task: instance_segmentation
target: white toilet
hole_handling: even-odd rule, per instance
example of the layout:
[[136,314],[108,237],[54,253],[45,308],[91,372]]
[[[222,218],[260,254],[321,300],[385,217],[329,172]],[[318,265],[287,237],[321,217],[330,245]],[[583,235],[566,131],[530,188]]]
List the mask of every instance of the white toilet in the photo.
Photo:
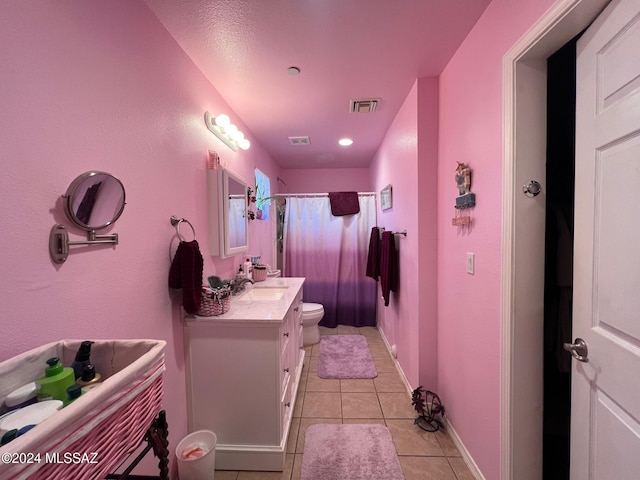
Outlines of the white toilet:
[[318,325],[324,315],[324,309],[322,304],[314,303],[303,303],[303,345],[306,346],[319,343],[320,339],[320,334]]

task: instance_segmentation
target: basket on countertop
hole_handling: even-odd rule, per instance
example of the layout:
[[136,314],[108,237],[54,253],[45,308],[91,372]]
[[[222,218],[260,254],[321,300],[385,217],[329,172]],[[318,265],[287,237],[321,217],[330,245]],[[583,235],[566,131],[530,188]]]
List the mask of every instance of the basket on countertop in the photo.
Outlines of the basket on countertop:
[[231,298],[230,300],[231,290],[230,286],[226,285],[221,287],[213,289],[208,287],[203,287],[202,290],[201,306],[197,314],[200,316],[217,316],[227,312],[230,308]]
[[267,267],[268,266],[259,264],[260,265],[254,265],[253,268],[252,279],[253,277],[254,282],[258,282],[266,280],[267,276]]

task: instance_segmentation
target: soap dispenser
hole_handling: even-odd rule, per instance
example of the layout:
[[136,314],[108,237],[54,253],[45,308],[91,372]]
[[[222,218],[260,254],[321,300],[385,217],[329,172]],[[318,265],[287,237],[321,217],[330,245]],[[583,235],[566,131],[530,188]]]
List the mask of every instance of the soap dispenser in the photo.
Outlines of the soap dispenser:
[[75,359],[72,363],[71,366],[73,369],[76,380],[82,376],[83,370],[84,367],[90,364],[90,360],[91,346],[94,342],[90,341],[83,341],[80,346],[79,350],[76,354]]
[[83,368],[83,372],[81,377],[75,382],[82,387],[87,387],[85,386],[97,384],[101,381],[101,375],[95,371],[95,367],[92,363]]
[[63,367],[58,357],[53,357],[47,360],[47,366],[45,370],[45,376],[36,380],[36,383],[40,385],[40,395],[45,397],[50,395],[53,399],[63,401],[67,398],[66,389],[75,384],[74,369],[67,367]]

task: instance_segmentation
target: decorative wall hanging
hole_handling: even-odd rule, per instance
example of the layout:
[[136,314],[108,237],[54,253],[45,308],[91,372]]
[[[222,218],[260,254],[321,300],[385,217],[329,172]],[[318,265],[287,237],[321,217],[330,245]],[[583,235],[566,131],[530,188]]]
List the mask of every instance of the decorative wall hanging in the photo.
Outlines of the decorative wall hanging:
[[382,210],[387,210],[392,208],[392,186],[389,184],[383,188],[380,192],[380,202]]
[[455,179],[459,194],[456,200],[455,206],[456,212],[455,216],[452,220],[452,225],[457,226],[469,225],[471,222],[471,216],[461,211],[474,207],[476,203],[475,194],[471,193],[471,179],[472,171],[467,164],[458,162],[455,174]]

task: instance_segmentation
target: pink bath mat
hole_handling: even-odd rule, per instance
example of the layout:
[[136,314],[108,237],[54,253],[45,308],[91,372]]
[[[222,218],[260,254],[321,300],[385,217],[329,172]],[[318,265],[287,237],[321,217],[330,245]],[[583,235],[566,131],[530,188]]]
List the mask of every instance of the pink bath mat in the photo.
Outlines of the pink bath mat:
[[301,480],[363,480],[367,479],[386,480],[400,480],[404,478],[393,441],[389,431],[384,425],[376,424],[317,424],[307,427],[302,463]]
[[361,335],[323,335],[320,341],[320,351],[317,372],[319,377],[323,378],[344,379],[375,378],[377,374],[365,337]]

